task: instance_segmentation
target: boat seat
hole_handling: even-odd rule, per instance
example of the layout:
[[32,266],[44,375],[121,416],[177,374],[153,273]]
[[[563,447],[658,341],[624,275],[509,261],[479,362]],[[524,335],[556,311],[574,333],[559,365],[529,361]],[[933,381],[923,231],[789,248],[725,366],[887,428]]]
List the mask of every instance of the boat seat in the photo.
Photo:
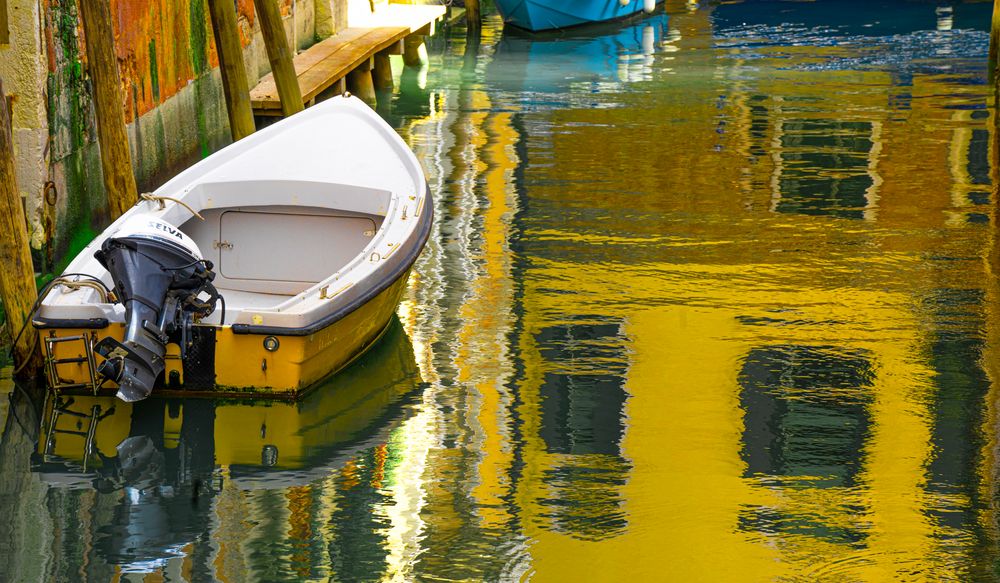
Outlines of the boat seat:
[[220,287],[218,289],[221,295],[225,298],[227,310],[231,310],[261,308],[272,308],[288,300],[292,295],[260,293],[231,289]]

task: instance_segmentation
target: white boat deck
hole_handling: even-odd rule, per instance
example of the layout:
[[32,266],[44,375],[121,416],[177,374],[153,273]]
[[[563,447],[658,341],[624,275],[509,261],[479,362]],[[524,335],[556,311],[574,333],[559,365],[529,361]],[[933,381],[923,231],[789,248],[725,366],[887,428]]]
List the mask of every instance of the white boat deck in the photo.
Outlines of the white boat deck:
[[218,288],[219,293],[225,298],[227,310],[240,310],[266,308],[273,308],[290,299],[292,295],[272,294],[234,290],[222,288]]

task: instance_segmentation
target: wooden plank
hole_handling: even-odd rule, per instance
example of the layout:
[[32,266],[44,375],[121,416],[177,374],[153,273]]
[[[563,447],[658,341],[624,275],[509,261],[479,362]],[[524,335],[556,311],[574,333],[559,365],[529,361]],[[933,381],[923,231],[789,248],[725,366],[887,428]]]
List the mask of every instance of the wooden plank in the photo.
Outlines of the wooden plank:
[[[303,100],[311,100],[359,66],[369,61],[375,53],[397,45],[409,33],[405,27],[377,27],[379,28],[348,29],[315,45],[295,58],[297,78]],[[266,111],[281,108],[273,77],[268,74],[251,92],[251,103],[258,113],[267,115]]]
[[[296,72],[305,100],[311,99],[314,94],[314,88],[305,86],[301,77],[308,71],[326,61],[341,58],[334,55],[342,51],[352,50],[356,47],[379,47],[395,38],[405,35],[405,31],[399,28],[393,29],[379,28],[373,29],[365,28],[345,30],[309,48],[294,59]],[[273,76],[269,74],[264,77],[250,94],[255,107],[266,102],[276,101],[278,96]],[[330,72],[337,78],[345,76],[355,65],[353,61],[348,60],[347,69],[336,75],[336,71]],[[329,63],[321,66],[329,67]],[[363,60],[363,56],[357,60]]]
[[323,40],[302,52],[294,60],[296,74],[299,75],[340,49],[344,45],[359,42],[364,42],[364,38],[370,33],[372,29],[356,28],[350,28],[342,31],[333,36]]
[[[407,37],[418,33],[427,34],[432,33],[434,23],[444,18],[447,8],[442,5],[411,5],[390,4],[378,6],[371,15],[355,25],[314,45],[293,59],[292,65],[302,100],[309,103],[336,83],[340,82],[352,71],[370,60],[376,54],[383,51],[399,54]],[[250,93],[252,107],[258,115],[276,115],[281,106],[278,88],[273,73],[263,78]]]
[[351,26],[368,27],[391,26],[404,26],[408,28],[410,33],[417,33],[437,21],[443,19],[448,8],[443,5],[416,5],[390,4],[386,6],[380,7],[370,15],[362,19],[357,19],[351,22]]
[[11,119],[3,89],[2,80],[0,80],[0,297],[6,313],[7,329],[12,340],[24,326],[24,332],[15,347],[15,363],[19,366],[24,365],[22,372],[30,375],[35,373],[41,361],[38,346],[37,330],[29,324],[25,326],[37,294],[24,211],[21,197],[16,184]]
[[256,131],[252,108],[250,103],[248,81],[242,55],[242,51],[237,24],[235,7],[231,0],[208,0],[213,31],[223,84],[224,93],[233,141],[237,141]]
[[79,5],[86,42],[86,53],[89,73],[93,80],[93,93],[97,122],[97,130],[103,175],[111,220],[117,219],[137,202],[137,189],[131,162],[131,155],[125,127],[121,81],[114,45],[114,33],[110,8],[108,0],[80,0]]

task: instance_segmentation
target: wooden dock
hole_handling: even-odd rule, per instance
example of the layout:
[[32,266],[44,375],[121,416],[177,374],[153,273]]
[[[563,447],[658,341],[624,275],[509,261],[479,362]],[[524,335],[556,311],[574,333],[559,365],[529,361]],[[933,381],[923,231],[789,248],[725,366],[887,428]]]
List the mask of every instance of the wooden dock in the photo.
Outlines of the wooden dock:
[[[364,17],[352,19],[352,26],[312,46],[293,58],[294,68],[303,101],[308,105],[327,97],[340,94],[347,89],[373,104],[375,98],[374,89],[391,88],[392,72],[387,70],[389,64],[388,55],[421,50],[424,36],[433,34],[436,22],[445,17],[446,7],[442,5],[383,4]],[[267,74],[250,92],[251,105],[256,116],[282,116],[282,104],[273,74]]]

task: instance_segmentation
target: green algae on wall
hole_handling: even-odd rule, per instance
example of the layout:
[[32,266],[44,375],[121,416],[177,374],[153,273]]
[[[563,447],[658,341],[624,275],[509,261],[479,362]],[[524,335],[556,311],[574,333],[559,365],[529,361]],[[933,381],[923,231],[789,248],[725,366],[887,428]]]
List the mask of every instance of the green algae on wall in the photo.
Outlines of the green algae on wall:
[[189,7],[190,41],[190,54],[191,62],[194,72],[199,75],[203,74],[208,68],[208,64],[206,18],[204,0],[190,0]]
[[[62,162],[64,180],[58,193],[56,215],[57,227],[42,256],[60,257],[78,252],[71,243],[76,238],[94,232],[94,223],[103,217],[102,206],[95,205],[95,198],[103,200],[103,185],[99,177],[99,159],[94,141],[95,132],[90,95],[90,83],[84,72],[80,47],[77,6],[73,0],[54,0],[46,14],[46,24],[51,42],[50,70],[47,80],[47,112],[50,141],[50,160]],[[86,168],[95,161],[98,172],[97,180]],[[39,267],[48,270],[54,267],[40,263]]]
[[160,100],[159,75],[158,72],[158,64],[156,56],[156,43],[155,39],[150,39],[148,47],[149,53],[149,71],[153,97],[154,101],[159,102]]

